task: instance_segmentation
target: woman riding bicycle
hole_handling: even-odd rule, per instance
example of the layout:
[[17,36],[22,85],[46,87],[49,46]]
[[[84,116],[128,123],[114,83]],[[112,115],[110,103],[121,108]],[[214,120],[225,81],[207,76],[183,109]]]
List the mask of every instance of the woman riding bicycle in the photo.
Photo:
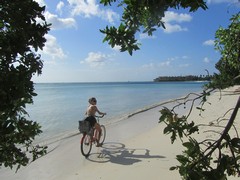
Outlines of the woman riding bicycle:
[[91,97],[93,98],[90,98],[88,102],[89,102],[89,105],[85,114],[87,115],[86,119],[84,120],[89,121],[91,127],[94,127],[97,131],[98,132],[97,135],[96,139],[97,145],[95,146],[100,147],[102,144],[99,143],[99,140],[101,132],[101,128],[99,124],[97,122],[95,116],[96,112],[101,115],[106,115],[106,113],[100,112],[97,107],[97,105],[96,107],[97,101],[95,97]]

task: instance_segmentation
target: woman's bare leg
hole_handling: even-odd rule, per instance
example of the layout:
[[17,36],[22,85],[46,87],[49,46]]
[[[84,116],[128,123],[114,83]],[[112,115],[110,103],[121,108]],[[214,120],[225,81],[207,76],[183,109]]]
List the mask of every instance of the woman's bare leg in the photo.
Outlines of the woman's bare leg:
[[101,132],[101,128],[99,124],[97,123],[95,123],[95,126],[94,126],[97,131],[96,136],[97,146],[101,146],[99,143]]

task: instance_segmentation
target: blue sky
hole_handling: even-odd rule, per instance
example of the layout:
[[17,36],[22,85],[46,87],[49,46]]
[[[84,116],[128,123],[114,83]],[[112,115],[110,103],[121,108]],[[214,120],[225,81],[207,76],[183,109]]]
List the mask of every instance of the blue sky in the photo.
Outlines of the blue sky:
[[120,52],[118,47],[112,48],[106,43],[102,43],[104,36],[98,29],[103,29],[108,25],[119,25],[121,14],[121,9],[113,7],[104,7],[99,4],[97,0],[36,0],[41,5],[46,5],[45,15],[47,22],[52,24],[51,31],[45,36],[47,41],[43,50],[39,52],[42,56],[44,63],[43,72],[41,76],[36,76],[33,78],[34,82],[102,82],[135,81],[151,81],[159,76],[201,75],[206,75],[206,68],[211,74],[215,71],[215,63],[219,60],[220,54],[215,51],[213,42],[215,37],[216,30],[220,27],[226,28],[229,24],[229,19],[240,10],[240,6],[238,0],[208,0],[207,3],[209,9],[205,11],[201,9],[194,13],[190,13],[186,10],[182,9],[179,10],[169,9],[164,18],[166,29],[161,28],[154,32],[153,37],[148,37],[144,34],[137,34],[136,37],[141,44],[140,50],[134,52],[132,56],[125,52]]

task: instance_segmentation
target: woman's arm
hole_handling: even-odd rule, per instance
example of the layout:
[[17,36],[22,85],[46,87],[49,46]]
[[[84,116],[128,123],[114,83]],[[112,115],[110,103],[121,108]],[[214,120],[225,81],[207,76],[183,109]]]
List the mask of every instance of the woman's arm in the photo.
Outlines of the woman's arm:
[[106,113],[104,113],[98,110],[97,106],[94,107],[97,109],[95,109],[98,114],[102,115],[106,115]]

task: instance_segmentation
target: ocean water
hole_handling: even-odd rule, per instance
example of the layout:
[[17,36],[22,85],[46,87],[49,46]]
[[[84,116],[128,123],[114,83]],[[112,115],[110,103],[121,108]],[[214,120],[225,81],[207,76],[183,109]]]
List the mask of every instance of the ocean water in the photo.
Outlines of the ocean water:
[[34,98],[34,105],[27,105],[27,110],[30,116],[30,119],[38,122],[42,127],[43,132],[39,138],[39,139],[43,140],[69,133],[74,132],[78,129],[78,121],[83,119],[88,103],[88,99],[91,97],[96,97],[99,110],[107,113],[107,116],[102,120],[108,122],[115,121],[124,116],[143,109],[146,109],[155,104],[186,95],[191,92],[200,92],[205,82],[124,82],[119,82],[113,83],[107,82],[109,83],[39,83],[35,84],[35,92],[39,95]]

